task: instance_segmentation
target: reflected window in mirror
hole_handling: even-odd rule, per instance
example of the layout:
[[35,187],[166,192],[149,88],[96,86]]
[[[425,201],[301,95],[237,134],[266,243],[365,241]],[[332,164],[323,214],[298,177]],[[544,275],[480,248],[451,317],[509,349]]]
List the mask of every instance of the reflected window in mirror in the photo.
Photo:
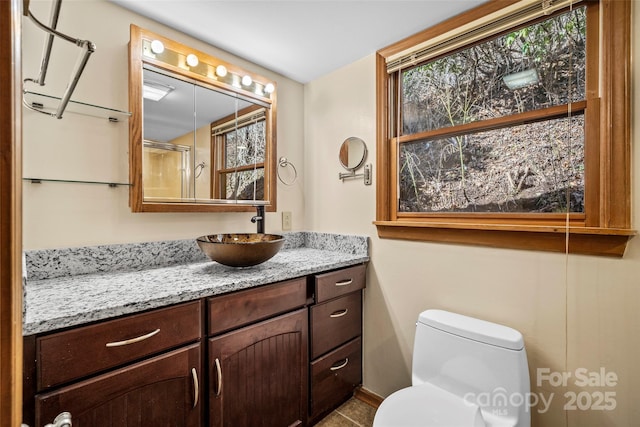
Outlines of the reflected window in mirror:
[[212,147],[214,171],[213,180],[213,197],[222,199],[255,200],[263,200],[265,191],[264,172],[264,163],[266,147],[266,110],[260,107],[252,106],[239,111],[237,115],[227,117],[211,125],[212,139]]

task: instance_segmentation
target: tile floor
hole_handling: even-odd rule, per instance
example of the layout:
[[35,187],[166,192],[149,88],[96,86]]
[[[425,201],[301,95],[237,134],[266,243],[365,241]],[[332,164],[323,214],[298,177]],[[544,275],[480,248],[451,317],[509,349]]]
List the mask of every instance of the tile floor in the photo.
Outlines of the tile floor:
[[356,398],[352,398],[346,402],[314,426],[317,427],[370,427],[372,426],[376,408],[373,407]]

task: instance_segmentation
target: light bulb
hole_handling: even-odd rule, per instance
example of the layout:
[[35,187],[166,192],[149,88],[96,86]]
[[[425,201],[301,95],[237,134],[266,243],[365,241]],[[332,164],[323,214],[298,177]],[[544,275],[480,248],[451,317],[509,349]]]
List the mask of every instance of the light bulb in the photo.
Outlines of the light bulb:
[[198,65],[199,64],[199,60],[197,56],[194,54],[190,54],[186,57],[186,61],[187,63],[190,67],[194,67]]
[[246,75],[242,77],[242,85],[245,86],[250,86],[252,83],[253,82],[251,77],[248,75]]
[[222,65],[218,65],[216,68],[216,74],[220,77],[224,77],[227,75],[227,71],[226,67]]
[[152,52],[156,54],[160,54],[164,51],[164,47],[163,43],[159,40],[153,40],[151,43],[151,48]]
[[265,85],[264,90],[265,93],[270,94],[274,92],[275,88],[275,86],[271,83],[269,83]]

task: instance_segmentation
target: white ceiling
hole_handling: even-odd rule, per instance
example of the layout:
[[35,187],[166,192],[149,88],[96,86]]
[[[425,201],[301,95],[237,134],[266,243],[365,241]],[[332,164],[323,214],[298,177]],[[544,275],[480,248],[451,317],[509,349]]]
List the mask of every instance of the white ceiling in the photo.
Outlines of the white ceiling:
[[164,24],[301,83],[306,83],[364,57],[382,48],[484,2],[485,0],[258,0],[251,1],[239,0],[110,0],[119,5]]

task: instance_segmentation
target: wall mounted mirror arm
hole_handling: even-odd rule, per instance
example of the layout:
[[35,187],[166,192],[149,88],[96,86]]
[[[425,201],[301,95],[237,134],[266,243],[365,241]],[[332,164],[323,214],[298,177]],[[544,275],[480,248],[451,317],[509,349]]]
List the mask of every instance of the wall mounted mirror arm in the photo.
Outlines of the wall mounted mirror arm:
[[346,179],[353,179],[363,177],[365,185],[371,185],[372,164],[365,164],[364,167],[363,173],[355,173],[355,171],[347,172],[343,172],[339,173],[339,179],[343,181]]

